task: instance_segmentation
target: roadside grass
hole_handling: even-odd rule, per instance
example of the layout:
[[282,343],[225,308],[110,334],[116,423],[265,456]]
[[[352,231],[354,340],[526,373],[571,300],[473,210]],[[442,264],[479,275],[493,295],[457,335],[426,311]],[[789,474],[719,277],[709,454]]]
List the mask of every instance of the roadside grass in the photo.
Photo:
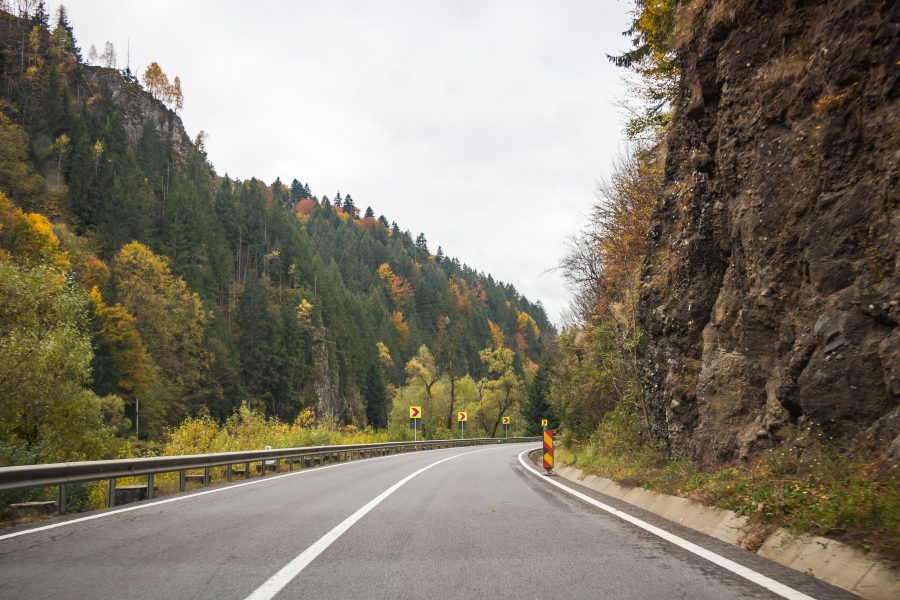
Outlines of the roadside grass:
[[[168,431],[163,443],[123,441],[118,458],[131,458],[155,456],[167,456],[264,449],[267,445],[273,448],[288,448],[329,445],[374,443],[399,441],[389,430],[359,429],[351,425],[343,426],[334,418],[317,420],[310,409],[303,410],[291,424],[272,418],[267,418],[262,412],[249,408],[245,403],[222,424],[206,413],[187,418],[178,426]],[[68,485],[68,512],[78,512],[106,507],[108,491],[108,480]],[[9,505],[14,502],[45,500],[55,500],[57,491],[55,487],[0,494],[0,527],[43,518],[39,516],[14,521],[10,520]],[[178,472],[156,474],[154,484],[159,496],[177,492],[179,488]],[[146,485],[146,476],[117,478],[117,486],[134,485]],[[226,467],[210,468],[210,484],[226,481]],[[188,470],[189,474],[202,475],[202,469]],[[260,477],[253,463],[251,476]],[[33,464],[33,461],[22,460],[13,464]],[[195,489],[198,484],[189,482],[188,489]],[[241,480],[241,476],[235,476],[234,480]]]
[[638,414],[623,404],[608,414],[588,441],[562,450],[559,459],[588,473],[605,477],[623,484],[689,498],[746,516],[757,529],[768,531],[776,527],[786,527],[790,532],[827,536],[878,554],[895,563],[900,562],[900,476],[895,462],[858,458],[831,448],[823,434],[810,427],[802,431],[792,446],[775,448],[745,463],[721,465],[703,470],[685,460],[668,460],[664,449],[643,439],[640,433]]

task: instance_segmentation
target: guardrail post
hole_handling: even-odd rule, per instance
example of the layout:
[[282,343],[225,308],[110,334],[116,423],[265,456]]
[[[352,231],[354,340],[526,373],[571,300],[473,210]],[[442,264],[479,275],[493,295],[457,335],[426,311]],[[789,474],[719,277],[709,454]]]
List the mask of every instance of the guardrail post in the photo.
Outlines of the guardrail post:
[[154,495],[154,475],[155,474],[151,473],[147,475],[147,499],[152,499]]
[[179,471],[179,490],[180,492],[184,492],[186,488],[186,479],[185,475],[186,475],[184,468]]
[[251,475],[250,464],[250,462],[246,462],[245,465],[245,479],[250,479]]
[[210,469],[209,467],[205,467],[203,471],[203,485],[204,487],[209,485],[210,481]]
[[231,482],[233,477],[233,471],[232,466],[233,465],[230,464],[226,465],[226,480],[227,482]]
[[66,510],[67,494],[66,484],[64,483],[59,485],[58,492],[58,510],[59,514],[65,514]]
[[115,506],[115,501],[116,479],[111,477],[108,482],[108,491],[107,506],[111,507]]
[[277,473],[281,472],[281,459],[275,459],[275,472]]

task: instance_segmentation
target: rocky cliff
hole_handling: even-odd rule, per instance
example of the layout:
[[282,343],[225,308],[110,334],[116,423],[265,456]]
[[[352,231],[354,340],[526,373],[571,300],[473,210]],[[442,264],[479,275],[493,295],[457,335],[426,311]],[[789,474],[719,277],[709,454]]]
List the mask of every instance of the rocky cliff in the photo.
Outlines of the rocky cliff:
[[685,9],[679,17],[686,32],[679,51],[682,75],[674,122],[668,137],[665,190],[655,210],[641,286],[642,376],[656,436],[667,441],[674,455],[710,462],[744,457],[792,437],[812,422],[846,447],[860,445],[900,457],[900,328],[900,252],[900,172],[900,107],[897,100],[900,71],[900,4],[889,0],[781,1],[708,0]]
[[96,94],[105,88],[121,113],[122,121],[131,147],[136,147],[142,134],[145,122],[148,118],[154,125],[159,136],[163,140],[170,142],[176,158],[183,162],[195,145],[185,130],[181,118],[159,100],[154,98],[134,80],[127,80],[119,70],[92,66],[84,66],[84,81],[88,94]]

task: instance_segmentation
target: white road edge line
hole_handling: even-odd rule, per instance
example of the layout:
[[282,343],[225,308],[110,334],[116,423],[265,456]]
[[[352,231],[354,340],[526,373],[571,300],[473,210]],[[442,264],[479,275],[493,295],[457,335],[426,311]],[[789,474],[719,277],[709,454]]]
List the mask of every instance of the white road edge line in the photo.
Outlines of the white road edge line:
[[210,494],[215,494],[261,483],[269,482],[283,478],[318,472],[329,469],[365,462],[406,455],[401,453],[364,459],[359,459],[348,462],[291,472],[280,475],[275,475],[213,489],[189,493],[179,496],[112,510],[37,527],[0,535],[0,541],[89,521],[119,514],[153,507],[161,505],[195,498]]
[[340,523],[292,560],[250,594],[245,600],[271,600],[316,558],[356,523],[394,492],[408,482],[422,473],[442,463],[464,456],[496,448],[497,447],[466,452],[436,461],[420,469],[405,477],[374,498]]
[[570,488],[545,476],[531,466],[523,457],[534,449],[522,451],[518,457],[520,463],[529,471],[543,480],[584,501],[659,537],[717,565],[782,597],[791,600],[815,600],[814,598],[742,565],[671,533],[599,501],[587,495]]

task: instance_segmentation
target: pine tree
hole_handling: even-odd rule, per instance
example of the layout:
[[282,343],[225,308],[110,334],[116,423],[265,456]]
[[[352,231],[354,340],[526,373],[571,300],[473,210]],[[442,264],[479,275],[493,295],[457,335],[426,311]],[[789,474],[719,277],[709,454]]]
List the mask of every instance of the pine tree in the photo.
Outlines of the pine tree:
[[415,241],[415,247],[423,253],[428,254],[428,250],[426,237],[425,237],[424,233],[420,233],[417,237]]
[[354,218],[358,216],[358,209],[355,207],[354,202],[349,193],[344,200],[342,208],[345,213]]
[[303,187],[301,183],[295,178],[292,182],[290,188],[290,194],[291,200],[295,202],[299,200],[307,197],[306,192]]
[[541,423],[542,419],[547,419],[550,423],[550,428],[555,428],[558,424],[558,419],[547,399],[549,393],[550,375],[549,367],[545,361],[540,366],[528,390],[526,404],[523,412],[527,425],[527,432],[531,435],[540,435],[542,428]]
[[388,422],[388,400],[385,385],[381,371],[378,367],[373,365],[367,371],[365,382],[364,398],[366,406],[366,417],[369,423],[374,427],[385,427]]
[[367,207],[366,211],[365,212],[365,217],[368,218],[374,218],[375,215],[373,210],[371,207]]
[[67,37],[65,48],[75,59],[78,64],[82,62],[81,50],[77,45],[74,35],[73,29],[68,19],[67,9],[61,3],[57,9],[57,27],[64,31]]
[[49,16],[46,9],[46,4],[44,0],[40,0],[32,17],[31,20],[32,27],[38,27],[44,36],[49,32]]

